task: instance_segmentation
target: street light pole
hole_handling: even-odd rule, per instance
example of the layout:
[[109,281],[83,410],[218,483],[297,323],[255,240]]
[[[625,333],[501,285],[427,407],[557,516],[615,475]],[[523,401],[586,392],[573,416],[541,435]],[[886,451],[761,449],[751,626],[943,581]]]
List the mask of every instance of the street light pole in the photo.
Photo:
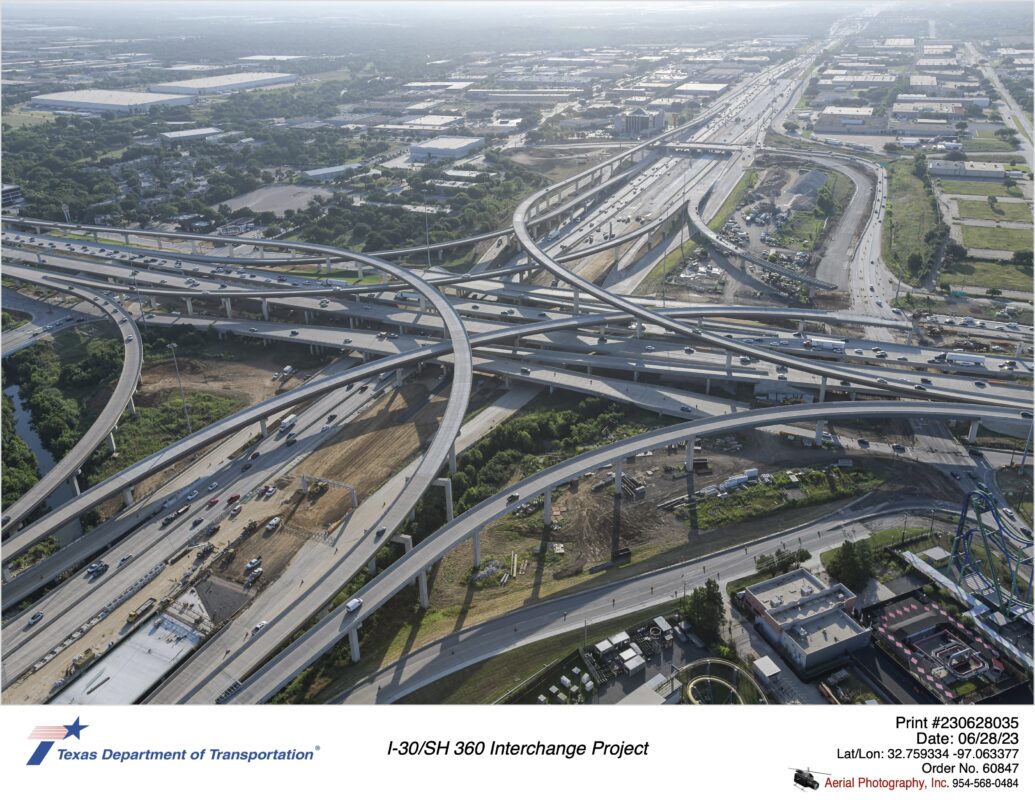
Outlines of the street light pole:
[[188,406],[186,402],[182,383],[178,369],[178,363],[175,355],[177,347],[176,343],[169,343],[167,346],[172,354],[181,400],[188,432],[188,434],[192,434],[192,429],[188,411]]

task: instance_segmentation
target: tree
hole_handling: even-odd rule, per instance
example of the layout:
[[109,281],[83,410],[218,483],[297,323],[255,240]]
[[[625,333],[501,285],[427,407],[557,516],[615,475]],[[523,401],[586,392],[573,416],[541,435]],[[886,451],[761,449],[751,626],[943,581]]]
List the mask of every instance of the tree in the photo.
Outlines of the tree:
[[925,154],[919,153],[914,156],[913,165],[913,171],[914,175],[920,178],[926,177],[927,173],[927,166]]
[[985,294],[989,297],[998,297],[1002,295],[1002,291],[997,288],[993,287],[986,290]]
[[1011,261],[1015,264],[1025,266],[1023,265],[1032,266],[1033,264],[1033,250],[1019,250],[1014,252]]
[[894,142],[888,142],[883,145],[884,151],[890,154],[895,153],[901,152],[901,147]]
[[945,156],[945,160],[950,161],[962,161],[966,160],[966,156],[963,152],[958,150],[948,152]]
[[862,590],[873,576],[873,557],[871,548],[868,540],[856,543],[847,539],[836,551],[828,567],[830,576],[853,591],[857,592]]
[[989,205],[994,208],[997,202],[997,197],[994,195],[987,195],[986,199]]
[[792,134],[798,132],[799,128],[798,124],[792,121],[786,121],[783,123],[783,127],[787,132]]
[[907,260],[907,269],[911,275],[918,276],[922,274],[924,267],[922,255],[915,253],[911,253]]
[[687,599],[684,608],[687,618],[705,643],[709,645],[721,641],[721,635],[725,622],[725,612],[722,594],[718,584],[714,579],[709,578],[704,586],[695,588]]

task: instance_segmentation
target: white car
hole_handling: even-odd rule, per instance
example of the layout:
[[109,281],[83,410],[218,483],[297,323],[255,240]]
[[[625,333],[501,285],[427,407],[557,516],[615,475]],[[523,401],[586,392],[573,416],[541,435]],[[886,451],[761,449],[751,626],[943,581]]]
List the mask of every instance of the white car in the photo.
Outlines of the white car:
[[218,482],[213,481],[205,490],[209,492],[213,491],[218,488],[219,485]]
[[266,528],[268,531],[272,531],[276,529],[279,525],[282,519],[278,516],[273,518],[266,524]]
[[346,602],[345,607],[346,611],[350,614],[355,612],[362,606],[363,600],[360,598],[352,598]]
[[188,500],[192,500],[198,496],[199,492],[199,490],[195,489],[196,490],[192,490],[187,496],[186,499]]

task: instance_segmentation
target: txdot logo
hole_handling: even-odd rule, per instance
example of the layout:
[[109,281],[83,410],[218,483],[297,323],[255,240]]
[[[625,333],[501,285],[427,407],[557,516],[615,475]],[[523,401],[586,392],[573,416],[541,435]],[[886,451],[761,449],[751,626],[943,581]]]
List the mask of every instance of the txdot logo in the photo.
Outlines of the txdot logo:
[[60,741],[73,736],[78,739],[82,730],[89,726],[81,724],[78,716],[74,723],[69,725],[47,726],[37,726],[28,737],[31,740],[39,740],[39,743],[29,759],[26,765],[35,766],[40,765],[51,749],[55,741]]

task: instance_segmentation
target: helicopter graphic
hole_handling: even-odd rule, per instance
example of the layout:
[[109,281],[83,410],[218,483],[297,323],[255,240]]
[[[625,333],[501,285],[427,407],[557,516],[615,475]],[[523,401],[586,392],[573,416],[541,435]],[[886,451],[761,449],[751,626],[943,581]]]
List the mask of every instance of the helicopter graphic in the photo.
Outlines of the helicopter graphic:
[[802,790],[806,788],[814,790],[819,789],[819,783],[813,775],[829,775],[830,773],[816,771],[815,773],[808,768],[803,769],[799,768],[790,768],[794,770],[794,776],[793,780],[795,785]]

